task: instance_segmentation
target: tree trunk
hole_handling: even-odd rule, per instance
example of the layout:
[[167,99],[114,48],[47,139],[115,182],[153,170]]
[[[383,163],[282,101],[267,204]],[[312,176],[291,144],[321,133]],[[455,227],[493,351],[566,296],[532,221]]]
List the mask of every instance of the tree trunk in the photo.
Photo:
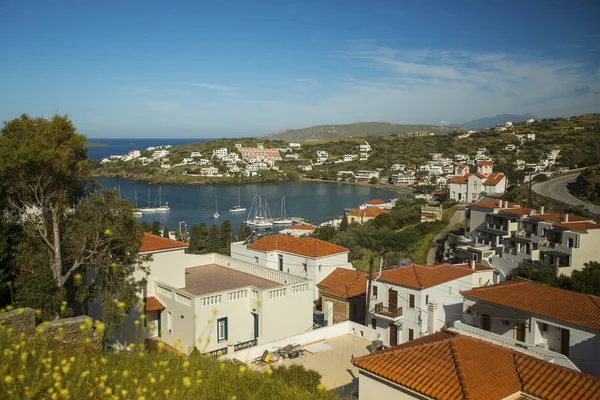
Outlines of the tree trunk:
[[58,218],[59,214],[56,210],[52,210],[53,237],[53,241],[55,249],[54,254],[54,264],[53,268],[56,281],[59,288],[62,288],[64,284],[62,274],[62,253],[60,231],[60,224]]

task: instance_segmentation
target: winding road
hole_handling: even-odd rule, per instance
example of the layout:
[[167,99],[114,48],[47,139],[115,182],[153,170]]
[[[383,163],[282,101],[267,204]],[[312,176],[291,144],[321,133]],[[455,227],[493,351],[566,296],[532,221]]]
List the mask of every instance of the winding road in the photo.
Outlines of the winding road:
[[532,186],[532,190],[539,195],[546,197],[574,206],[583,206],[589,211],[594,214],[600,214],[600,206],[585,202],[575,197],[568,192],[567,184],[575,182],[579,174],[570,174],[551,179],[547,181],[538,183]]

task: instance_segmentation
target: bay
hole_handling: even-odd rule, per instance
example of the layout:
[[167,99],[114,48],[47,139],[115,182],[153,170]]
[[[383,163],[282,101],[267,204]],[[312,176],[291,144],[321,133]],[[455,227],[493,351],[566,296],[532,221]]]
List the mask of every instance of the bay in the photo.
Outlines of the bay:
[[[254,197],[258,195],[267,200],[272,217],[280,216],[280,198],[286,196],[286,215],[292,217],[301,217],[312,223],[318,224],[343,215],[345,208],[357,207],[367,200],[378,198],[386,201],[404,195],[394,191],[366,185],[319,182],[286,182],[282,183],[266,183],[248,184],[239,186],[242,205],[249,211]],[[186,221],[188,228],[201,222],[211,225],[215,222],[212,216],[215,211],[215,198],[217,199],[218,211],[221,216],[216,224],[220,225],[225,220],[230,220],[236,234],[247,214],[230,214],[229,209],[238,203],[238,185],[198,185],[164,184],[160,186],[162,193],[162,203],[168,202],[171,212],[145,214],[137,219],[141,221],[159,221],[162,225],[166,224],[170,230],[178,229],[180,222]],[[121,197],[129,199],[135,204],[136,191],[138,207],[145,207],[154,204],[159,192],[159,185],[135,182],[119,178],[96,178],[104,188],[120,188]]]
[[175,146],[206,141],[215,139],[199,138],[126,138],[88,138],[87,141],[102,144],[102,146],[86,146],[88,150],[88,159],[97,160],[108,157],[111,155],[122,155],[126,154],[131,150],[144,150],[150,146],[169,145]]

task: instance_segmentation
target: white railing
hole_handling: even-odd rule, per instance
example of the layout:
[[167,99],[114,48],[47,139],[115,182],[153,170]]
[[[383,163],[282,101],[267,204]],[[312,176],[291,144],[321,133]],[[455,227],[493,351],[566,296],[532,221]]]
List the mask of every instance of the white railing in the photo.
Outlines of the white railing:
[[230,301],[232,301],[240,299],[246,298],[247,296],[248,289],[242,289],[244,290],[239,290],[227,293],[229,302]]
[[170,299],[172,298],[172,290],[170,289],[157,284],[156,287],[156,289],[157,293]]
[[280,284],[293,284],[306,282],[306,279],[265,267],[257,265],[255,265],[226,256],[215,254],[215,263],[221,266],[225,267],[253,275],[258,277],[276,282]]
[[287,289],[285,288],[281,288],[279,289],[269,290],[267,295],[268,299],[273,299],[285,296],[287,291]]
[[191,306],[192,300],[191,302],[191,298],[180,294],[180,293],[175,292],[175,300],[178,302],[187,306]]
[[201,298],[200,301],[202,307],[206,307],[217,304],[220,304],[222,299],[222,295],[220,294],[216,294],[218,295],[213,295]]
[[303,283],[305,284],[296,285],[291,287],[291,293],[294,294],[301,293],[309,290],[309,284],[307,283]]
[[255,299],[259,299],[260,297],[260,292],[256,290],[253,289],[252,292],[252,298]]

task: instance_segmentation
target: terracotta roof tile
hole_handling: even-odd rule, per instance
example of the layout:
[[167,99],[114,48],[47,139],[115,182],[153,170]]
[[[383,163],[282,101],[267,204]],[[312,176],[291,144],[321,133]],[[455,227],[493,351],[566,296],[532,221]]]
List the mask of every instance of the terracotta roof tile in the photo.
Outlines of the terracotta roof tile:
[[477,166],[493,166],[493,163],[492,163],[488,161],[484,160],[479,162],[478,162]]
[[463,268],[456,268],[449,264],[439,264],[432,266],[425,266],[414,264],[403,266],[383,271],[379,280],[394,284],[418,289],[422,289],[434,286],[472,274],[474,270]]
[[278,235],[270,235],[260,239],[248,245],[249,249],[264,251],[271,251],[278,250],[311,257],[322,257],[340,253],[349,252],[347,248],[329,243],[315,238],[305,237],[298,237],[276,234]]
[[504,177],[504,174],[496,172],[492,172],[482,184],[492,186],[496,185],[501,182]]
[[553,225],[556,227],[559,227],[571,230],[582,231],[584,231],[596,229],[600,229],[600,224],[598,224],[591,222],[571,222],[567,223],[562,223]]
[[[483,265],[484,264],[476,263],[475,266],[475,271],[495,270],[495,268]],[[467,269],[471,269],[470,265],[466,263],[461,263],[463,264],[450,264],[451,266],[459,268]]]
[[368,200],[364,203],[374,205],[382,204],[386,203],[383,200],[379,199],[371,199],[373,200]]
[[503,201],[503,207],[500,207],[500,200],[495,200],[497,201],[483,201],[471,204],[471,207],[480,207],[493,209],[496,208],[508,209],[513,208],[520,208],[520,206],[516,203],[509,202],[507,201]]
[[347,299],[356,296],[365,295],[368,275],[363,272],[338,267],[330,274],[316,285],[321,289],[321,293],[333,296],[335,297]]
[[285,229],[300,230],[310,230],[312,231],[316,229],[316,227],[311,225],[303,224],[295,224],[297,225],[293,225]]
[[382,214],[385,214],[390,212],[390,210],[383,209],[376,207],[371,207],[364,209],[360,209],[356,208],[351,212],[348,214],[349,216],[368,217],[376,217]]
[[520,207],[518,208],[513,208],[503,209],[498,212],[505,214],[520,215],[529,215],[533,210],[534,209]]
[[372,354],[352,359],[353,364],[363,370],[432,398],[439,399],[499,400],[512,395],[526,394],[538,398],[551,400],[566,399],[600,399],[600,379],[596,377],[563,367],[519,352],[515,350],[449,331],[442,331]]
[[467,183],[468,179],[468,177],[467,175],[463,176],[459,176],[458,175],[454,176],[447,182],[452,183]]
[[145,312],[150,312],[162,310],[166,308],[156,297],[152,296],[148,296],[145,300]]
[[148,232],[144,232],[141,244],[139,248],[139,252],[151,252],[167,250],[180,249],[188,247],[187,243],[177,241],[152,234]]
[[[529,219],[541,220],[560,223],[564,222],[566,215],[559,213],[546,213],[542,214],[531,215]],[[593,219],[579,216],[571,214],[569,213],[568,218],[570,222],[582,222],[586,221],[593,222]]]
[[511,280],[494,285],[461,292],[463,296],[471,299],[480,300],[522,311],[543,316],[600,331],[600,297],[556,288],[533,282],[518,280]]

